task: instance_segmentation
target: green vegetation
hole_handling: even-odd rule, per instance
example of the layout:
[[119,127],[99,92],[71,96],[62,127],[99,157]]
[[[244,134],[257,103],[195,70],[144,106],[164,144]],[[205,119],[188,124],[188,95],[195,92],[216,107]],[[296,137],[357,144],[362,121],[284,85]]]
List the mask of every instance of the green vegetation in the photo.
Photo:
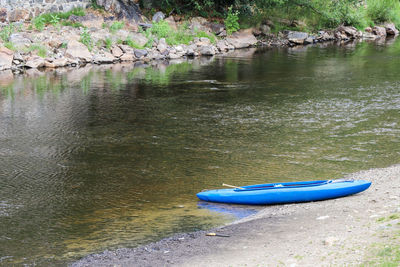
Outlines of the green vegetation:
[[67,21],[71,15],[80,16],[84,16],[85,14],[85,10],[81,8],[75,8],[70,11],[66,12],[45,13],[32,19],[32,23],[34,26],[38,31],[42,31],[43,30],[45,26],[50,24],[55,26],[59,24],[60,22],[63,26],[66,20]]
[[87,30],[88,29],[83,29],[83,30],[80,36],[80,40],[79,41],[85,45],[89,50],[90,51],[92,51],[94,44],[93,45],[93,40],[90,34]]
[[228,10],[227,16],[225,20],[225,26],[227,34],[230,35],[234,32],[240,29],[238,21],[239,19],[239,16],[238,18],[239,12],[237,11],[232,11],[232,7],[229,7]]
[[31,45],[27,48],[27,52],[31,52],[36,51],[38,56],[43,57],[41,58],[45,58],[47,55],[47,50],[44,46],[37,44],[33,44]]
[[228,34],[233,32],[239,29],[239,24],[247,27],[256,26],[268,20],[273,22],[275,32],[286,29],[309,31],[313,31],[330,28],[334,28],[340,25],[351,25],[361,29],[385,22],[392,22],[400,27],[400,1],[396,0],[324,0],[229,0],[223,1],[219,0],[160,0],[153,7],[168,13],[172,10],[178,14],[183,14],[187,16],[192,16],[199,15],[221,21],[224,21]]
[[114,34],[119,30],[123,28],[124,26],[124,22],[120,21],[114,21],[109,27],[109,31]]
[[9,39],[10,35],[14,32],[14,24],[10,24],[5,26],[1,29],[0,34],[0,39],[4,40],[2,41],[6,43],[10,40]]
[[133,48],[138,49],[143,49],[143,46],[142,46],[138,44],[129,37],[123,42],[123,43]]

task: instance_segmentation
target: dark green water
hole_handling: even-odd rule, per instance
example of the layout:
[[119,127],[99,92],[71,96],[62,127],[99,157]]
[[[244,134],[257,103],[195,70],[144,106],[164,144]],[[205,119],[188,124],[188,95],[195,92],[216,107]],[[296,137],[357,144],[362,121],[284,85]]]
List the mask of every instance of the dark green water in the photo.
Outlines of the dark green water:
[[[133,247],[181,232],[203,229],[228,222],[253,211],[247,207],[203,206],[198,204],[195,193],[205,188],[219,187],[221,183],[240,185],[267,182],[339,178],[349,173],[375,167],[383,167],[400,162],[400,41],[389,44],[373,44],[363,43],[350,47],[327,46],[263,51],[246,51],[224,58],[205,59],[173,65],[160,64],[156,67],[113,66],[41,73],[35,72],[13,78],[8,72],[0,75],[0,265],[64,265],[90,253],[121,247]],[[226,213],[214,212],[226,208]]]

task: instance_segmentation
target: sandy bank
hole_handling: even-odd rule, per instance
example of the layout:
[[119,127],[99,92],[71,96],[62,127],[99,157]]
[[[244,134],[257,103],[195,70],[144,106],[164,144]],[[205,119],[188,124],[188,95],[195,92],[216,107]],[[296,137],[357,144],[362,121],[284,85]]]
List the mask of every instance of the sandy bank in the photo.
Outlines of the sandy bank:
[[372,181],[372,186],[366,191],[356,195],[338,199],[309,203],[285,205],[268,206],[257,214],[235,223],[208,231],[227,235],[231,237],[210,237],[201,232],[177,235],[173,237],[135,249],[120,249],[116,251],[106,251],[100,254],[91,255],[71,265],[76,267],[81,266],[279,266],[352,266],[386,261],[391,263],[393,249],[389,250],[383,255],[376,252],[389,246],[395,249],[400,249],[400,164],[388,168],[368,170],[349,175],[345,178],[364,179]]

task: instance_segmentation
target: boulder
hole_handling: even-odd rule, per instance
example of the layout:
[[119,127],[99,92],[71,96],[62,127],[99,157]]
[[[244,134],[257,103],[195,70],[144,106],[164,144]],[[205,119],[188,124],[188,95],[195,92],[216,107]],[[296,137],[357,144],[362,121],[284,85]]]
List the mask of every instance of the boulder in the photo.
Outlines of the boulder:
[[78,22],[88,28],[102,28],[102,24],[104,23],[104,19],[102,17],[94,15],[94,14],[89,13],[84,16],[80,16],[72,15],[69,17],[69,20],[73,22]]
[[73,59],[78,59],[85,62],[91,62],[92,60],[92,55],[88,49],[85,45],[77,41],[73,40],[72,40],[68,42],[67,49],[65,53],[66,56]]
[[212,46],[201,46],[198,50],[201,55],[206,56],[211,56],[215,55],[214,47]]
[[168,46],[166,42],[165,38],[161,38],[158,43],[157,48],[157,49],[161,54],[165,53],[166,49],[167,51]]
[[147,56],[148,53],[147,50],[141,49],[138,49],[134,50],[134,53],[135,57],[140,59],[141,58]]
[[28,10],[24,9],[13,9],[15,10],[11,10],[8,15],[8,21],[11,22],[24,21],[29,19],[29,15],[30,15]]
[[168,24],[173,30],[177,30],[178,28],[178,27],[173,16],[170,16],[165,19],[165,20]]
[[138,1],[126,0],[96,0],[98,5],[103,6],[106,11],[113,13],[120,19],[125,18],[129,20],[133,20],[136,22],[142,22],[142,17],[139,6],[137,2]]
[[399,33],[399,29],[398,31],[393,23],[389,23],[385,25],[385,28],[387,35],[393,35],[397,36]]
[[201,17],[194,17],[190,20],[189,29],[193,31],[193,32],[198,31],[212,32],[211,31],[211,30],[208,26],[209,24],[207,20],[205,18]]
[[12,67],[13,55],[13,51],[5,47],[0,47],[0,71],[9,69]]
[[363,39],[376,40],[374,39],[380,38],[378,36],[370,32],[364,32],[362,36]]
[[155,13],[152,18],[152,22],[155,23],[156,23],[164,19],[165,18],[165,14],[163,12],[159,11]]
[[227,51],[229,50],[228,45],[225,40],[218,40],[216,44],[216,46],[218,49],[218,50],[222,52]]
[[111,53],[105,52],[103,50],[103,52],[96,54],[93,58],[93,62],[96,64],[110,64],[117,60],[116,59]]
[[20,49],[24,48],[29,47],[32,42],[31,40],[22,33],[14,33],[10,35],[9,40],[14,46],[16,49]]
[[223,24],[217,23],[209,23],[208,26],[212,31],[215,35],[217,35],[224,31],[225,30],[225,26]]
[[285,34],[287,34],[287,39],[288,37],[289,42],[296,44],[303,44],[306,39],[308,38],[308,34],[304,32],[290,31],[289,31]]
[[261,34],[266,35],[270,34],[271,33],[271,29],[270,26],[269,26],[265,24],[264,24],[260,26],[259,29],[261,33]]
[[33,56],[28,58],[25,64],[25,67],[30,68],[36,69],[34,68],[40,68],[45,66],[45,59],[41,57],[37,56]]
[[134,54],[132,53],[126,53],[124,54],[120,57],[121,62],[122,61],[135,61],[135,59],[136,59]]
[[117,58],[120,58],[124,53],[120,47],[115,45],[114,45],[111,50],[112,55]]
[[354,27],[350,26],[341,26],[336,29],[336,32],[340,32],[343,36],[344,33],[348,38],[352,39],[360,37],[359,34],[358,30]]
[[239,31],[234,33],[230,36],[226,38],[226,41],[236,49],[244,48],[256,45],[257,44],[257,40],[251,31],[241,30]]
[[386,34],[386,29],[384,27],[378,26],[374,26],[372,30],[374,34],[381,38],[384,37],[386,37],[387,33]]
[[315,43],[316,39],[315,36],[309,36],[304,40],[304,44],[310,44]]
[[132,32],[134,33],[130,33],[130,35],[129,35],[132,40],[137,44],[141,46],[145,46],[149,40],[144,36],[144,34],[137,32]]

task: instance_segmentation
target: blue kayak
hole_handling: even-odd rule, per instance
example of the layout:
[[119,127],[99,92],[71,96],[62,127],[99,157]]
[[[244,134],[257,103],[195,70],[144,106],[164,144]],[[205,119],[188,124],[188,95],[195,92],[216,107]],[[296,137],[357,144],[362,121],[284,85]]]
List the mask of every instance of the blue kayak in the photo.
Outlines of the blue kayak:
[[215,202],[243,204],[255,204],[253,205],[288,203],[305,202],[322,200],[342,197],[358,193],[368,189],[371,184],[371,182],[363,180],[323,180],[319,181],[310,181],[296,182],[278,183],[251,185],[229,189],[223,189],[209,190],[198,193],[197,196],[200,200]]

